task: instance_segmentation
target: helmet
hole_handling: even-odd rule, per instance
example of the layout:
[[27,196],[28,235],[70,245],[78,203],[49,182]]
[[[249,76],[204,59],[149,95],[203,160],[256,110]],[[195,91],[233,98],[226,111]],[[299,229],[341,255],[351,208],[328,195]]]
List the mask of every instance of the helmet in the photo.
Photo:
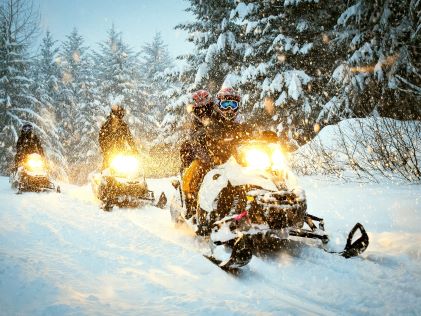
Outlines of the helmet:
[[211,104],[212,100],[211,96],[208,91],[204,90],[197,90],[199,91],[195,91],[192,95],[192,97],[194,101],[194,107],[202,107],[207,106],[210,102]]
[[216,111],[226,120],[233,120],[236,118],[239,107],[239,104],[241,100],[240,94],[232,88],[222,88],[216,95],[216,101],[215,107]]
[[234,89],[230,87],[225,87],[227,88],[223,88],[217,93],[216,98],[221,101],[222,100],[233,100],[239,102],[241,101],[241,97],[239,93],[234,90]]
[[114,104],[111,108],[111,113],[117,117],[119,118],[123,118],[125,114],[125,110],[121,105]]
[[22,127],[21,129],[23,133],[27,133],[32,132],[33,128],[32,124],[28,123],[25,123]]
[[210,116],[212,111],[212,106],[213,100],[211,96],[208,91],[204,90],[198,90],[193,93],[192,96],[193,101],[193,105],[192,109],[195,116],[199,118],[201,118],[205,116]]

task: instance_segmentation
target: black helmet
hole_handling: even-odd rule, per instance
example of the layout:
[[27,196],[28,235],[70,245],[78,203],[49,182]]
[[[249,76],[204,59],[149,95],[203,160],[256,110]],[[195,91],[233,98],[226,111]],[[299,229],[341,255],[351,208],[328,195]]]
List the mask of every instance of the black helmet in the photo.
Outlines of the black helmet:
[[28,123],[26,123],[22,126],[21,131],[24,133],[28,133],[32,132],[33,128],[32,124]]
[[123,118],[125,114],[125,109],[120,105],[114,104],[116,105],[112,105],[111,109],[111,113],[117,117],[119,118]]

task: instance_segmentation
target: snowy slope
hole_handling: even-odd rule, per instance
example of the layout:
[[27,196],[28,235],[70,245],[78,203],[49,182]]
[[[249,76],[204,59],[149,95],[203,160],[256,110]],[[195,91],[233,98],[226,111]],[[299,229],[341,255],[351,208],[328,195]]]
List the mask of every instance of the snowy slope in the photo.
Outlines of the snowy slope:
[[[110,213],[102,212],[88,187],[63,185],[63,194],[52,193],[15,195],[9,187],[7,178],[1,177],[0,183],[0,315],[252,315],[307,314],[311,315],[384,314],[421,314],[420,302],[421,294],[421,186],[409,186],[341,184],[306,178],[299,179],[307,193],[309,208],[316,215],[325,217],[326,227],[339,249],[343,246],[347,232],[356,221],[361,221],[370,233],[371,243],[366,253],[361,257],[347,260],[305,245],[297,245],[267,258],[254,258],[238,277],[227,274],[202,257],[201,251],[207,246],[195,239],[189,231],[175,228],[170,221],[169,211],[150,206],[139,209],[117,209]],[[169,194],[171,188],[168,180],[151,180],[149,185],[158,191],[163,188]]]
[[353,181],[375,182],[390,179],[396,182],[411,183],[421,183],[419,173],[421,158],[421,121],[403,121],[378,117],[370,118],[356,118],[343,120],[337,124],[323,127],[317,135],[311,141],[300,147],[291,155],[290,166],[298,173],[307,175],[328,174],[336,178],[341,178]]

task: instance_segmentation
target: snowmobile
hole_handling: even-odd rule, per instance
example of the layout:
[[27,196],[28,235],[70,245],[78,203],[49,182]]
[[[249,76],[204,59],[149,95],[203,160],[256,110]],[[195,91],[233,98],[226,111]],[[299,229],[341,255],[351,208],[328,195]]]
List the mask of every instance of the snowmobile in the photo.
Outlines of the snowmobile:
[[17,193],[19,194],[23,192],[32,192],[55,191],[60,193],[60,186],[56,186],[50,179],[48,173],[47,165],[45,160],[42,156],[37,153],[33,153],[26,156],[23,161],[21,165],[17,169],[17,170],[10,175],[9,181],[11,184],[12,188],[17,189]]
[[[198,194],[198,206],[196,214],[190,217],[186,210],[185,197],[181,190],[180,181],[175,180],[172,185],[179,191],[174,196],[170,204],[171,219],[178,224],[184,223],[206,239],[210,245],[210,254],[204,256],[224,270],[237,269],[248,264],[253,255],[263,250],[277,249],[288,240],[303,241],[318,240],[324,251],[331,252],[326,249],[329,238],[324,229],[324,219],[308,214],[305,192],[297,186],[292,173],[288,170],[283,152],[280,144],[272,141],[260,140],[256,138],[237,144],[234,154],[225,163],[216,166],[205,175]],[[343,251],[336,253],[346,258],[356,256],[364,252],[370,240],[363,226],[357,223],[348,235],[347,243]],[[354,241],[358,230],[361,235]]]
[[[114,206],[123,207],[137,207],[143,203],[154,203],[155,199],[153,191],[149,190],[144,176],[139,156],[129,153],[119,153],[111,158],[107,168],[101,172],[93,175],[91,180],[92,188],[96,196],[102,203],[101,208],[105,211],[111,211]],[[163,192],[155,205],[161,208],[166,205],[166,197]]]

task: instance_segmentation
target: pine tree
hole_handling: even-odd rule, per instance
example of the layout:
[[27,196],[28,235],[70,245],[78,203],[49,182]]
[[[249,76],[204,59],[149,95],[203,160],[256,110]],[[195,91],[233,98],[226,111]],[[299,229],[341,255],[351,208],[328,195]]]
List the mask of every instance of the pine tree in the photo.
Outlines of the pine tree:
[[100,51],[95,53],[95,64],[97,85],[99,96],[99,101],[105,114],[110,113],[110,107],[114,104],[121,104],[126,110],[126,119],[135,137],[140,138],[143,143],[149,130],[154,128],[154,123],[147,114],[147,110],[146,101],[140,78],[140,65],[138,55],[132,52],[128,45],[123,42],[121,33],[117,32],[113,25],[108,32],[108,37],[104,42],[100,43]]
[[61,96],[60,95],[61,103],[57,116],[60,123],[60,137],[63,143],[70,170],[69,176],[71,181],[77,183],[84,183],[87,179],[87,175],[98,167],[100,163],[100,156],[98,143],[99,123],[102,117],[100,108],[95,96],[96,94],[94,77],[92,72],[93,64],[87,47],[84,46],[84,38],[74,29],[62,46],[59,58],[62,75],[60,88]]
[[232,0],[216,0],[210,1],[190,0],[191,6],[186,10],[191,12],[196,18],[196,22],[178,25],[176,28],[187,31],[189,34],[188,40],[195,45],[195,50],[191,53],[181,57],[181,59],[186,61],[189,66],[182,75],[186,77],[190,92],[195,89],[206,88],[212,93],[216,93],[223,85],[227,75],[229,73],[238,66],[238,59],[241,55],[244,47],[238,40],[238,36],[240,33],[239,25],[233,23],[230,17],[231,10],[235,8],[236,1]]
[[53,174],[65,180],[67,174],[67,161],[64,155],[64,150],[58,132],[58,123],[56,119],[57,112],[59,108],[59,89],[61,73],[57,63],[58,53],[58,48],[49,31],[47,31],[42,41],[40,48],[40,54],[33,64],[31,75],[33,80],[31,89],[37,100],[35,104],[36,111],[41,115],[48,137],[41,137],[52,166]]
[[238,86],[243,92],[243,105],[249,120],[257,122],[262,127],[275,129],[280,136],[291,141],[297,145],[307,141],[314,134],[313,129],[321,107],[325,102],[329,80],[336,58],[342,53],[339,49],[333,50],[329,44],[333,27],[342,7],[341,1],[333,0],[321,3],[317,1],[302,1],[281,0],[277,1],[240,1],[235,9],[231,13],[231,18],[243,27],[241,31],[242,35],[241,39],[245,47],[240,71],[233,72],[230,76],[237,78]]
[[163,41],[160,33],[156,33],[151,43],[147,43],[142,47],[143,59],[141,63],[141,73],[144,85],[144,90],[147,96],[147,106],[149,114],[156,122],[156,126],[162,119],[164,114],[164,110],[169,100],[162,93],[167,87],[166,83],[162,80],[165,70],[172,67],[172,59],[170,56],[167,46]]
[[232,86],[238,89],[242,95],[242,104],[241,113],[252,123],[261,128],[277,130],[278,134],[293,141],[297,145],[306,141],[314,135],[314,128],[320,110],[330,97],[329,80],[337,59],[345,54],[342,49],[332,48],[330,43],[333,28],[344,6],[340,0],[332,0],[322,4],[317,1],[292,1],[288,0],[266,1],[247,0],[235,1],[192,1],[189,9],[195,16],[197,21],[177,26],[190,33],[189,39],[195,46],[195,51],[180,58],[187,64],[181,71],[173,73],[174,77],[181,81],[181,94],[175,92],[168,110],[169,114],[164,122],[169,126],[168,131],[181,128],[189,95],[194,89],[205,88],[215,93],[223,86]]
[[238,41],[237,37],[239,26],[230,21],[230,11],[235,8],[235,0],[214,0],[210,1],[190,0],[190,7],[186,10],[194,14],[196,21],[180,25],[175,28],[189,32],[188,40],[196,47],[192,52],[179,57],[181,65],[168,73],[168,79],[172,84],[170,89],[165,92],[170,99],[170,103],[165,111],[166,115],[162,123],[162,134],[167,142],[174,143],[182,137],[188,118],[188,106],[191,101],[190,95],[194,91],[200,89],[206,89],[214,95],[224,85],[233,85],[234,83],[226,79],[227,75],[238,67],[239,58],[244,47]]
[[400,119],[419,119],[421,115],[421,110],[419,106],[421,97],[421,66],[419,49],[421,36],[420,1],[412,0],[354,0],[348,2],[347,7],[337,21],[336,29],[337,33],[334,39],[335,48],[344,47],[348,48],[344,57],[333,73],[332,80],[338,91],[320,113],[319,119],[330,119],[334,116],[365,116],[373,113]]
[[30,59],[28,57],[27,49],[33,34],[37,28],[37,24],[31,7],[24,2],[13,0],[10,0],[1,2],[0,11],[0,173],[5,174],[10,169],[20,128],[25,123],[30,122],[34,124],[36,134],[44,135],[45,131],[38,123],[42,121],[42,117],[34,111],[36,100],[30,90],[31,80],[29,76]]

